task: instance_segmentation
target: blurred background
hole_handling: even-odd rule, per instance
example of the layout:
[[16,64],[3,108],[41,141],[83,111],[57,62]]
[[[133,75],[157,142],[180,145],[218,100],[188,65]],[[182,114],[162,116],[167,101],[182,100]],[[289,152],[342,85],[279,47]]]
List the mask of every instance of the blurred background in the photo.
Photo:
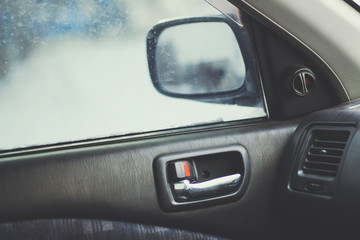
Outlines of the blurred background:
[[146,132],[165,129],[241,119],[265,115],[263,107],[251,108],[228,105],[212,104],[172,98],[161,95],[154,89],[149,75],[146,52],[146,37],[149,30],[158,22],[171,18],[217,15],[222,14],[203,0],[80,0],[1,0],[0,5],[0,149],[9,149],[37,145],[42,145],[86,139]]

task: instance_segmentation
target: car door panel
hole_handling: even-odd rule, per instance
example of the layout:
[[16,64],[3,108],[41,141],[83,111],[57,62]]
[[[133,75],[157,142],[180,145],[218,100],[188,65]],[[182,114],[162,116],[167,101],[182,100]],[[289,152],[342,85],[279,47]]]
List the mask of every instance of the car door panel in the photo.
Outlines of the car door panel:
[[[296,128],[297,121],[291,121],[286,123],[267,122],[238,127],[178,135],[152,138],[131,142],[118,143],[114,142],[106,143],[96,146],[85,146],[43,150],[39,149],[31,153],[22,153],[18,155],[4,154],[1,159],[0,166],[0,191],[2,195],[0,202],[0,217],[2,221],[27,219],[68,217],[110,219],[151,224],[170,227],[181,228],[232,237],[251,235],[264,235],[270,231],[272,213],[270,203],[276,170],[282,152],[289,138]],[[243,197],[235,202],[216,206],[174,213],[163,212],[160,208],[158,202],[153,172],[153,161],[158,155],[230,145],[239,144],[246,148],[250,157],[251,174],[249,186]],[[259,225],[264,229],[259,231]]]

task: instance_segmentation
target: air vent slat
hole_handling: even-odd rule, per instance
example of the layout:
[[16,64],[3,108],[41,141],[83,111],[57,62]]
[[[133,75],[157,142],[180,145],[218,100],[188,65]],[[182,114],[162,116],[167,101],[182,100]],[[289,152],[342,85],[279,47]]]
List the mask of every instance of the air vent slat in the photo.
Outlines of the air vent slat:
[[345,148],[346,148],[347,141],[350,135],[350,131],[334,130],[313,130],[310,141],[307,154],[306,153],[305,159],[302,166],[303,172],[309,174],[313,174],[323,176],[330,176],[335,177],[339,168]]
[[327,155],[334,156],[342,156],[343,152],[343,150],[327,148],[321,148],[311,147],[309,152],[312,154],[315,154],[329,156]]
[[341,159],[340,157],[329,156],[319,155],[309,154],[307,157],[307,159],[308,161],[321,162],[336,163],[340,163]]
[[335,177],[337,173],[337,171],[330,171],[326,170],[312,169],[305,168],[302,170],[306,173],[310,174],[314,174],[324,176],[331,176]]
[[314,147],[321,148],[329,148],[344,149],[346,145],[347,144],[343,142],[339,142],[333,141],[335,142],[325,141],[314,141],[313,144]]
[[348,131],[338,131],[334,132],[325,130],[314,130],[317,132],[321,134],[322,135],[318,135],[314,136],[315,141],[334,141],[347,142],[350,132]]
[[304,168],[305,167],[316,169],[322,169],[336,171],[338,168],[338,164],[331,163],[317,162],[311,162],[306,160],[304,164]]

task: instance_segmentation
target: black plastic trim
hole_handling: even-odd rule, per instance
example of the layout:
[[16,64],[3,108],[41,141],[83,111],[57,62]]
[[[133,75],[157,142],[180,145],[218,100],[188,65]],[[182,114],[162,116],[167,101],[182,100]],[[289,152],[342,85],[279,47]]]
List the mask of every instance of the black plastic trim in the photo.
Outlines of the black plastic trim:
[[[350,99],[345,89],[340,80],[328,64],[319,56],[308,46],[302,42],[289,32],[281,26],[269,18],[257,9],[248,3],[244,1],[238,0],[228,0],[233,4],[243,11],[251,16],[254,20],[264,26],[267,30],[280,36],[284,40],[288,43],[292,44],[296,49],[302,51],[303,55],[310,59],[316,66],[327,78],[330,84],[335,96],[334,97],[338,98],[339,102],[348,102]],[[260,65],[261,69],[265,67]],[[268,95],[269,92],[265,90]]]
[[350,5],[356,10],[359,12],[360,12],[360,5],[359,5],[352,0],[343,0]]
[[[288,186],[288,190],[293,191],[305,192],[310,194],[319,195],[326,195],[332,197],[336,192],[339,180],[341,176],[341,171],[343,166],[346,159],[346,154],[348,150],[351,143],[352,138],[356,129],[354,124],[346,122],[340,122],[336,124],[331,124],[324,122],[322,123],[314,123],[307,127],[303,134],[302,141],[299,142],[299,149],[296,155],[295,159],[295,164],[292,172],[292,176],[289,180]],[[342,160],[338,163],[337,175],[333,176],[322,176],[317,174],[303,173],[301,169],[305,161],[306,156],[308,153],[308,149],[310,148],[311,140],[315,131],[345,131],[350,132],[342,155],[338,157]],[[323,188],[321,190],[315,191],[307,188],[307,183],[312,182],[323,184]]]
[[[154,174],[158,198],[161,206],[164,211],[174,211],[187,210],[217,204],[234,201],[244,195],[250,178],[250,160],[246,149],[240,145],[234,145],[230,146],[227,146],[207,149],[185,152],[169,154],[157,157],[154,161],[153,167],[154,169]],[[177,160],[219,153],[224,153],[227,152],[238,152],[241,154],[244,167],[244,171],[239,187],[235,192],[221,196],[218,196],[210,199],[196,200],[197,201],[179,202],[175,201],[168,182],[166,169],[167,163],[172,161]]]
[[[247,26],[241,27],[225,15],[220,15],[218,16],[187,18],[182,18],[160,23],[152,28],[149,32],[147,38],[147,53],[149,70],[153,85],[159,92],[167,96],[178,98],[190,99],[199,101],[228,104],[238,104],[244,106],[253,106],[258,103],[259,99],[264,100],[264,105],[267,102],[263,99],[264,95],[261,85],[261,81],[255,55],[249,35]],[[173,93],[164,90],[158,83],[158,79],[155,60],[157,40],[160,35],[166,28],[183,24],[196,23],[198,22],[224,22],[231,28],[235,35],[238,42],[243,57],[246,70],[246,75],[244,83],[240,88],[233,91],[229,91],[206,94],[192,94],[194,95]]]

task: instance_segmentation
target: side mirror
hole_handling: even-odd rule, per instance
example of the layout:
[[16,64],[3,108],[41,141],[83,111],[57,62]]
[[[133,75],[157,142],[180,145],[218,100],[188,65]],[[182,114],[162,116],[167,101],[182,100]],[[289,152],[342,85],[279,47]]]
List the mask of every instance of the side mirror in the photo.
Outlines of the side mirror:
[[222,17],[199,17],[173,20],[160,23],[152,28],[148,34],[147,41],[147,47],[148,61],[151,78],[154,86],[159,92],[168,96],[182,98],[214,102],[219,102],[216,100],[212,101],[212,99],[224,97],[229,98],[229,94],[238,96],[242,92],[246,81],[247,73],[246,64],[244,60],[244,52],[240,47],[239,42],[241,39],[241,28],[237,25],[226,18]]

